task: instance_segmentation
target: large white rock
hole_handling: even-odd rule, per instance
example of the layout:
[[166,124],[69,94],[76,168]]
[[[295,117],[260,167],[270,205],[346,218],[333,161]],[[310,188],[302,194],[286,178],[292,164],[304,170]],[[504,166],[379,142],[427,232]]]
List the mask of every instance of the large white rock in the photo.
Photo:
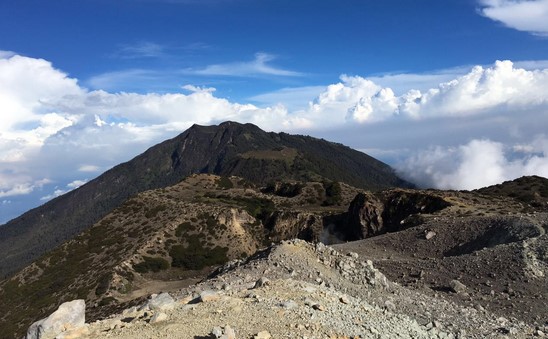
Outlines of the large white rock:
[[61,304],[58,309],[49,316],[32,324],[27,331],[26,339],[45,339],[54,338],[65,331],[74,329],[85,325],[85,300],[79,299]]

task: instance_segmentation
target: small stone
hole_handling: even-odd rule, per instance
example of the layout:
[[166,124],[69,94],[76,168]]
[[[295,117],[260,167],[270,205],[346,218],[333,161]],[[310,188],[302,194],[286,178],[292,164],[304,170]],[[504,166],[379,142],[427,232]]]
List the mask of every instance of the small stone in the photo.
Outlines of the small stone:
[[344,295],[340,297],[339,300],[341,303],[345,304],[349,304],[350,302],[348,296]]
[[269,286],[270,284],[270,280],[265,277],[262,277],[256,281],[254,287],[255,288],[266,286]]
[[282,303],[281,306],[282,307],[286,309],[293,309],[298,307],[298,305],[295,301],[291,300],[289,300]]
[[435,235],[436,236],[437,233],[433,231],[428,231],[425,235],[425,239],[428,240],[432,239]]
[[353,252],[349,252],[348,255],[349,256],[352,258],[357,259],[359,258],[359,255],[357,253]]
[[192,296],[187,296],[183,298],[178,301],[180,303],[178,304],[184,305],[189,304],[193,299],[194,301],[194,297]]
[[223,334],[223,330],[221,329],[222,328],[217,326],[213,328],[211,332],[212,335],[216,337],[214,338],[220,338]]
[[321,311],[325,311],[326,310],[324,306],[320,304],[314,304],[312,307],[313,309]]
[[159,313],[155,313],[150,320],[150,324],[151,322],[152,324],[162,322],[167,320],[168,318],[167,314],[166,314],[162,312],[157,312]]
[[454,292],[457,293],[463,293],[466,291],[467,287],[459,281],[457,280],[452,280],[449,284],[450,289]]
[[262,331],[258,333],[252,338],[257,339],[269,339],[271,338],[271,334],[267,331]]
[[199,300],[202,302],[210,302],[219,300],[220,298],[219,294],[217,292],[209,290],[205,290],[207,291],[202,291],[200,294]]
[[389,311],[395,311],[396,307],[394,303],[392,301],[388,300],[386,300],[384,304],[385,308]]

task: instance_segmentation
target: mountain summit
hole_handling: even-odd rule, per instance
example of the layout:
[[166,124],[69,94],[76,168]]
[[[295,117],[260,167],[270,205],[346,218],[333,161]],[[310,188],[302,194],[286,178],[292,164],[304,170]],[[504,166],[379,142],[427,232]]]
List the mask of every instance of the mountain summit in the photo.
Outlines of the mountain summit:
[[176,137],[154,146],[128,162],[118,165],[81,187],[28,212],[0,227],[0,277],[15,272],[41,255],[86,229],[131,197],[140,192],[176,184],[189,175],[197,173],[210,173],[226,176],[237,175],[257,185],[264,185],[269,182],[282,180],[313,181],[341,181],[360,188],[375,190],[391,187],[410,186],[407,182],[397,177],[389,166],[365,154],[342,145],[313,137],[280,133],[268,133],[251,124],[241,124],[234,122],[225,122],[215,126],[203,126],[195,125]]

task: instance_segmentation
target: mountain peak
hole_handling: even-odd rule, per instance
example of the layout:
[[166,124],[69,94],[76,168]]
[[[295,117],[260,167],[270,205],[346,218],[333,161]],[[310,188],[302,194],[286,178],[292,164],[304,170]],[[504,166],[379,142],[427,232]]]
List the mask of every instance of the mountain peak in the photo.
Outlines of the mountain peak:
[[197,173],[207,173],[225,176],[239,176],[256,185],[264,185],[270,182],[289,180],[298,181],[340,181],[359,188],[376,190],[391,187],[410,185],[396,176],[393,170],[387,165],[365,154],[342,145],[311,137],[281,133],[268,133],[254,125],[227,121],[218,125],[208,126],[194,125],[182,134],[150,148],[142,154],[127,162],[117,166],[79,188],[34,209],[0,227],[0,253],[4,253],[0,261],[0,276],[4,276],[19,269],[42,254],[89,227],[98,220],[136,194],[147,190],[161,188],[176,184],[189,175]]

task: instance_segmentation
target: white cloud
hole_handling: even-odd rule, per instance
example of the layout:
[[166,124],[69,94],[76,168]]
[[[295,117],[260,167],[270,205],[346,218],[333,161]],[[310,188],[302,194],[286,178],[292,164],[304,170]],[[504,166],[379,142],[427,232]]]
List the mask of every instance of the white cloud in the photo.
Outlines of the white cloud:
[[156,71],[140,69],[131,69],[127,70],[117,71],[103,73],[92,77],[86,81],[86,84],[95,89],[110,90],[120,88],[130,88],[136,84],[156,82],[163,78],[166,75]]
[[0,198],[5,197],[9,197],[22,195],[26,195],[34,191],[35,189],[40,188],[51,182],[47,179],[40,179],[36,180],[25,174],[21,173],[8,173],[4,172],[0,174]]
[[264,93],[250,97],[248,100],[267,106],[284,105],[289,110],[302,110],[307,108],[308,103],[313,101],[319,94],[325,90],[326,86],[306,86],[302,87],[284,88],[272,92]]
[[214,64],[201,69],[187,69],[184,73],[198,75],[210,75],[233,76],[242,77],[266,75],[277,76],[287,76],[291,77],[298,76],[302,76],[303,74],[299,72],[278,68],[269,64],[270,60],[271,61],[277,58],[275,56],[267,53],[255,53],[255,59],[251,61],[222,64]]
[[127,44],[121,45],[117,52],[112,56],[126,59],[149,58],[155,58],[160,57],[164,55],[165,47],[159,44],[148,41],[143,41],[133,44]]
[[83,172],[99,172],[101,168],[99,166],[91,165],[81,165],[78,169],[78,171]]
[[480,0],[482,7],[480,11],[485,16],[493,20],[500,22],[509,27],[517,30],[524,31],[543,36],[548,36],[548,0]]
[[6,59],[11,57],[15,55],[17,54],[11,51],[8,51],[0,50],[0,59]]
[[212,87],[204,87],[196,86],[189,84],[182,86],[182,88],[193,93],[200,92],[212,93],[216,91],[216,89]]
[[501,143],[485,139],[479,140],[473,140],[466,144],[456,147],[435,147],[428,150],[418,152],[404,163],[399,166],[399,171],[410,180],[424,187],[430,187],[444,189],[475,189],[499,183],[526,175],[536,175],[548,177],[548,139],[542,136],[536,138],[533,144],[524,147],[530,151],[535,150],[539,152],[534,154],[523,154],[519,157],[513,154]]
[[73,181],[68,184],[67,183],[67,188],[74,189],[75,189],[85,184],[89,180],[85,179],[83,180],[77,180]]
[[88,180],[86,179],[84,180],[75,180],[67,184],[65,189],[61,189],[57,187],[55,187],[54,191],[50,194],[47,195],[40,198],[41,201],[46,201],[58,197],[75,189],[85,184]]

